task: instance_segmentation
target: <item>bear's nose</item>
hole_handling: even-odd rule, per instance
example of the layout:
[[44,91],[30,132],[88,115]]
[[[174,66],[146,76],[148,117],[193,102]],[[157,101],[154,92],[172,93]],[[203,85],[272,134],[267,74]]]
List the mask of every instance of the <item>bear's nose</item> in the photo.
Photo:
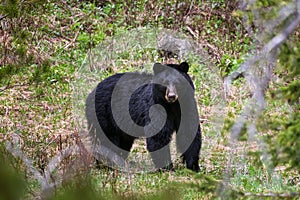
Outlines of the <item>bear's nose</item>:
[[176,88],[172,86],[168,86],[166,91],[165,98],[167,101],[167,102],[172,103],[176,101],[178,97],[177,95]]
[[174,94],[170,94],[169,93],[168,98],[170,101],[175,101],[176,99],[176,95]]
[[177,95],[174,93],[169,93],[167,96],[167,101],[171,103],[175,102],[177,99]]

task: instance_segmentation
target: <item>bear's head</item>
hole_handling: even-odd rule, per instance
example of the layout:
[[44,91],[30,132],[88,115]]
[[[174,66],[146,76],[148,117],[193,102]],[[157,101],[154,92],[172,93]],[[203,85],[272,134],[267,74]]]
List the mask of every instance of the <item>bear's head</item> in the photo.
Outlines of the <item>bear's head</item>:
[[[178,95],[183,93],[182,92],[182,91],[187,90],[191,88],[194,90],[194,86],[190,77],[187,73],[189,68],[189,67],[188,63],[184,62],[180,63],[182,64],[169,64],[163,65],[159,63],[154,64],[153,69],[154,73],[153,82],[154,83],[153,90],[154,97],[155,97],[157,101],[162,102],[160,101],[165,101],[168,103],[173,103],[177,101],[178,99]],[[187,85],[186,83],[188,83],[188,87]]]

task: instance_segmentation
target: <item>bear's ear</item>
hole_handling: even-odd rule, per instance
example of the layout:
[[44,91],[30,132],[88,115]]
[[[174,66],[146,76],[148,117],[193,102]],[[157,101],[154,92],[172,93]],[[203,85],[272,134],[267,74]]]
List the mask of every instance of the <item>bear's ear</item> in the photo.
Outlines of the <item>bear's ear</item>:
[[154,74],[157,74],[165,70],[165,67],[160,63],[155,63],[153,67]]
[[187,62],[182,62],[179,66],[179,70],[185,73],[187,73],[189,68],[189,66]]

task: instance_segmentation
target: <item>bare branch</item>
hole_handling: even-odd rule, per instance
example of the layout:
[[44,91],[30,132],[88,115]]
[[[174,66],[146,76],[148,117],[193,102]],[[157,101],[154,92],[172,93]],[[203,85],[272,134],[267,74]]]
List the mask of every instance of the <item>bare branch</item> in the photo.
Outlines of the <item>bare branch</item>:
[[19,147],[19,137],[17,134],[13,134],[12,137],[13,141],[11,142],[6,141],[6,149],[14,155],[15,157],[19,157],[24,163],[24,164],[41,186],[41,195],[46,198],[47,198],[51,196],[53,192],[53,188],[54,188],[62,183],[62,177],[59,177],[59,179],[51,181],[51,175],[53,174],[54,170],[58,168],[59,164],[67,157],[74,154],[78,153],[80,150],[79,146],[75,146],[75,145],[63,150],[64,151],[59,152],[51,159],[49,163],[46,167],[44,172],[40,172],[34,165],[33,161],[26,156]]
[[[224,79],[225,94],[228,95],[232,81],[240,76],[244,76],[247,82],[251,87],[252,96],[249,100],[249,103],[243,108],[242,112],[235,122],[231,130],[230,141],[229,143],[230,149],[235,149],[236,141],[240,134],[243,127],[247,122],[248,135],[251,140],[257,132],[256,125],[258,118],[264,108],[265,100],[265,89],[268,87],[271,76],[276,63],[280,46],[281,46],[298,26],[300,23],[300,0],[296,0],[293,5],[297,4],[297,8],[293,15],[287,24],[278,34],[265,44],[260,51],[248,59],[234,72]],[[231,168],[233,161],[231,156],[229,156],[227,167],[223,179],[223,184],[220,189],[219,193],[221,197],[228,186],[228,181],[231,175]],[[266,151],[262,150],[261,160],[269,172],[273,169],[272,164],[270,161],[270,157]],[[265,148],[264,142],[260,140],[258,143],[261,149]],[[273,196],[276,194],[260,194],[256,196]],[[255,196],[257,195],[248,193],[244,196]],[[275,195],[279,197],[286,194]],[[251,2],[255,4],[255,1]]]
[[295,13],[297,9],[294,2],[292,2],[281,8],[278,12],[278,18],[270,20],[267,23],[266,21],[266,26],[265,30],[269,32],[273,32],[274,28],[280,24],[290,16],[294,13]]
[[288,37],[297,28],[300,23],[300,13],[299,15],[300,9],[300,0],[298,0],[297,3],[297,8],[296,10],[294,19],[279,33],[274,37],[263,47],[261,52],[251,57],[247,60],[234,72],[225,78],[224,82],[225,92],[227,95],[230,89],[231,82],[240,76],[248,76],[247,72],[249,68],[249,67],[253,66],[256,62],[260,61],[264,56],[268,54],[272,51],[276,51]]
[[276,48],[277,48],[287,39],[290,34],[294,32],[294,31],[298,26],[300,23],[300,13],[299,15],[300,9],[300,0],[298,0],[297,5],[297,9],[295,13],[295,19],[289,24],[277,35],[270,41],[268,42],[264,48],[262,53],[266,53],[271,51]]
[[34,168],[33,161],[28,158],[27,157],[27,156],[23,154],[21,150],[18,146],[19,142],[19,137],[17,134],[13,134],[13,142],[9,142],[7,141],[5,145],[7,150],[12,153],[15,157],[17,157],[21,158],[24,163],[26,167],[34,176],[38,181],[41,184],[42,188],[48,188],[48,183],[45,179],[35,167]]

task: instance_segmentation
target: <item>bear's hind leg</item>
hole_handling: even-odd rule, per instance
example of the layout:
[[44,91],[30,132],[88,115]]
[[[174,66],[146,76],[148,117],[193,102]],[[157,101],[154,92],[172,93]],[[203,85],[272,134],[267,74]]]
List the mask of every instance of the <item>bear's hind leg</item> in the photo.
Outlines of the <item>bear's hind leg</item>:
[[122,139],[121,137],[120,145],[119,147],[123,150],[122,152],[122,156],[124,160],[127,159],[127,158],[129,154],[135,139],[134,137],[127,135],[123,134]]

